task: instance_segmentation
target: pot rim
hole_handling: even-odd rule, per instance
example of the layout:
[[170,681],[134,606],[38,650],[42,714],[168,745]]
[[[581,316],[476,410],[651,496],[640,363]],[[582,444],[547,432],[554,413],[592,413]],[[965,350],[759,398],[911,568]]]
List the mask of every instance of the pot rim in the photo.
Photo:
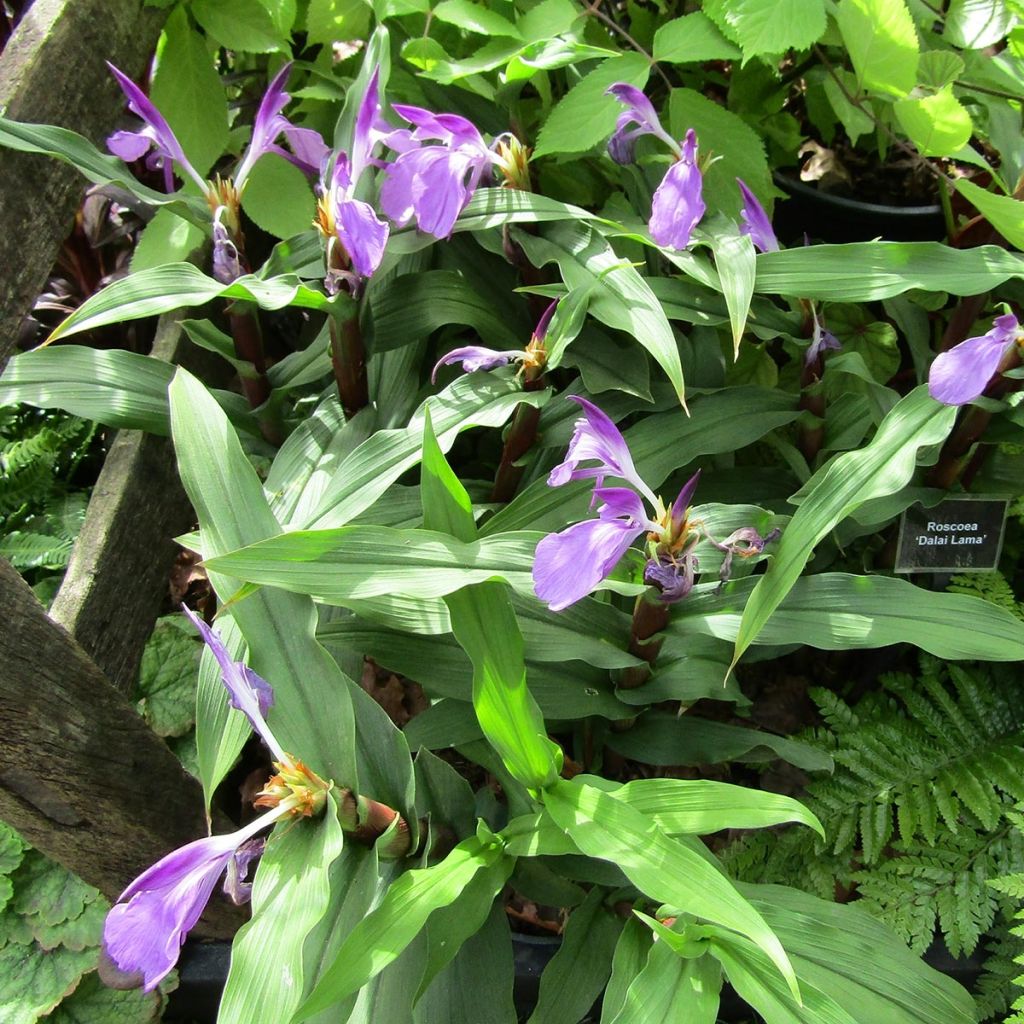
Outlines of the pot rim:
[[816,200],[827,206],[848,211],[909,218],[930,218],[942,215],[942,208],[939,204],[899,206],[875,203],[838,196],[819,190],[797,179],[785,175],[778,171],[774,171],[772,177],[776,185],[793,195]]

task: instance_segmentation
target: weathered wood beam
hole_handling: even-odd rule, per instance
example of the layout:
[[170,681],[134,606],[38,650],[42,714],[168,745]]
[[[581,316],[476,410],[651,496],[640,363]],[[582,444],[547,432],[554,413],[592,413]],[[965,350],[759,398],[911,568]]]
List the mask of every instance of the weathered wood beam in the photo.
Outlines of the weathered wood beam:
[[[10,823],[35,847],[114,899],[129,881],[161,855],[205,834],[201,787],[63,628],[51,620],[17,572],[0,558],[0,606],[4,611],[4,628],[0,630],[0,710],[5,750],[0,761],[0,818]],[[204,918],[206,935],[230,935],[241,921],[242,912],[225,901],[213,901]]]
[[[142,0],[34,0],[0,57],[0,113],[21,121],[55,124],[75,130],[98,144],[110,130],[125,102],[103,61],[110,60],[132,77],[138,77],[155,45],[167,11],[144,7]],[[61,242],[67,235],[87,183],[77,171],[58,160],[0,149],[0,283],[0,370],[15,345],[23,319],[43,287]]]

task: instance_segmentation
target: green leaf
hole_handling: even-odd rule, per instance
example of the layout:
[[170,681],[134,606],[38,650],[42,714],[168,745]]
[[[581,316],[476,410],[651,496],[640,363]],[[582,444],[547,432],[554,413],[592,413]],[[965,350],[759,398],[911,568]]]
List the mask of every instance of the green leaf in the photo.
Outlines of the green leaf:
[[336,41],[362,39],[368,35],[370,25],[371,7],[363,0],[310,0],[306,18],[307,37],[310,44],[320,43],[330,46]]
[[119,159],[100,151],[89,141],[75,132],[52,125],[25,124],[0,117],[0,145],[17,151],[50,155],[74,166],[91,182],[102,185],[113,184],[124,189],[150,206],[168,207],[198,226],[208,227],[210,219],[207,204],[200,197],[179,192],[167,194],[148,188],[136,180],[128,167]]
[[[316,611],[311,599],[265,589],[231,605],[230,611],[249,646],[249,666],[274,686],[276,701],[267,718],[284,749],[293,751],[323,777],[357,789],[357,751],[348,679],[315,637]],[[259,480],[230,425],[200,381],[180,368],[169,388],[172,430],[182,482],[199,519],[204,557],[209,557],[279,533],[280,527],[268,505]],[[222,603],[232,597],[238,589],[235,582],[211,571],[210,580]],[[200,718],[197,731],[205,726]]]
[[506,82],[523,81],[531,78],[540,69],[551,70],[592,59],[608,58],[618,56],[617,51],[580,42],[578,40],[556,37],[539,39],[524,46],[509,63],[504,72]]
[[372,333],[369,339],[369,345],[373,353],[388,351],[417,341],[441,327],[458,324],[472,328],[487,346],[503,349],[523,349],[525,342],[495,311],[485,296],[481,296],[461,274],[447,270],[431,270],[398,276],[371,291],[369,299],[372,319]]
[[[511,223],[565,220],[589,221],[595,219],[593,214],[579,207],[543,196],[514,189],[491,188],[477,190],[455,223],[454,231],[478,231]],[[415,240],[422,232],[397,232],[397,239],[407,238],[418,247],[422,243]],[[396,245],[396,235],[392,235],[390,246],[395,252],[402,251],[401,245]]]
[[[758,635],[757,643],[771,645],[801,643],[825,650],[876,648],[898,643],[911,643],[937,656],[948,659],[1016,660],[1024,657],[1024,627],[1016,616],[980,598],[925,590],[899,578],[838,573],[822,573],[799,578]],[[700,632],[731,641],[739,635],[745,598],[757,581],[757,577],[728,584],[719,595],[709,590],[694,594],[669,628],[682,634]]]
[[433,15],[437,20],[451,24],[468,31],[491,37],[510,37],[516,39],[521,38],[518,29],[504,17],[480,3],[475,3],[470,0],[442,0],[433,10]]
[[840,0],[837,23],[855,70],[859,88],[905,97],[916,85],[919,48],[915,27],[904,0]]
[[297,1024],[332,1006],[360,988],[399,956],[402,951],[420,932],[433,911],[452,904],[479,871],[502,861],[502,845],[494,839],[483,842],[475,836],[461,842],[442,862],[434,866],[405,872],[390,886],[381,904],[366,916],[352,929],[333,962],[322,974],[313,990],[291,1019]]
[[867,110],[850,101],[848,95],[855,95],[857,91],[855,76],[851,72],[841,68],[835,71],[835,77],[828,75],[823,82],[824,91],[833,110],[853,144],[863,135],[867,135],[875,132],[875,123]]
[[136,690],[139,700],[140,713],[157,735],[167,737],[183,735],[191,728],[195,719],[196,703],[195,681],[200,652],[200,647],[191,636],[180,628],[177,615],[158,620],[143,652]]
[[829,902],[792,888],[772,885],[739,885],[740,890],[760,910],[790,952],[799,975],[855,1011],[857,1021],[885,1024],[972,1024],[976,1019],[972,999],[956,981],[925,965],[890,929],[860,908]]
[[767,571],[759,580],[745,608],[736,642],[733,665],[756,638],[762,628],[797,580],[818,542],[839,522],[866,501],[894,493],[909,483],[915,469],[918,449],[944,441],[956,418],[956,408],[943,406],[928,395],[926,386],[922,385],[902,399],[884,420],[872,441],[863,449],[839,455],[814,474],[794,500],[801,499],[801,504],[782,537]]
[[221,284],[188,262],[152,268],[115,281],[86,300],[50,334],[48,341],[115,323],[166,313],[182,308],[201,305],[215,298],[236,299],[253,302],[264,309],[275,310],[291,305],[326,311],[339,309],[338,301],[308,287],[296,275],[288,274],[269,279],[246,275],[229,285]]
[[471,374],[459,378],[439,394],[429,397],[416,411],[405,428],[377,431],[337,465],[307,520],[307,526],[328,527],[346,523],[373,505],[400,476],[420,461],[425,414],[428,409],[442,450],[449,449],[460,431],[475,426],[497,427],[503,424],[520,402],[543,406],[550,392],[522,392],[513,371],[499,372]]
[[96,898],[97,891],[63,867],[35,851],[30,851],[25,857],[18,869],[15,879],[15,893],[11,905],[19,915],[38,918],[46,926],[59,926],[80,917],[88,904]]
[[242,199],[242,206],[246,214],[263,230],[279,239],[286,239],[307,229],[313,219],[316,207],[315,198],[306,176],[301,170],[277,154],[271,153],[265,155],[256,163],[246,181]]
[[201,176],[206,175],[224,150],[228,140],[228,114],[226,97],[211,53],[202,37],[192,29],[185,7],[179,5],[171,13],[165,25],[158,47],[150,94],[153,103],[165,117],[179,141],[186,156]]
[[605,60],[579,82],[555,105],[538,134],[533,158],[556,153],[560,154],[585,152],[607,139],[614,130],[616,119],[622,108],[620,103],[604,93],[615,82],[625,82],[643,90],[650,73],[650,65],[644,55],[628,52],[617,57]]
[[619,1013],[610,1020],[610,1024],[714,1024],[718,1018],[721,970],[708,956],[686,960],[677,955],[664,940],[651,946],[646,964],[629,986]]
[[[946,291],[954,295],[975,295],[989,290],[1010,279],[1024,277],[1024,269],[1019,258],[994,245],[961,250],[936,242],[865,242],[795,248],[758,255],[755,291],[762,294],[791,295],[833,301],[873,301],[900,295],[917,288],[932,292]],[[1019,211],[1023,204],[1007,197],[996,196],[960,178],[955,185],[973,203],[979,199],[986,204],[986,217],[998,209],[1002,228],[1015,232],[1010,240],[1024,248],[1024,228]]]
[[952,156],[965,146],[973,133],[973,125],[970,115],[953,93],[952,86],[946,86],[934,95],[918,99],[906,98],[898,100],[894,106],[895,115],[903,130],[923,156]]
[[73,989],[83,974],[95,966],[96,950],[67,951],[59,956],[45,953],[34,943],[10,942],[0,949],[0,992],[4,1013],[4,1024],[33,1024],[56,1007],[67,993]]
[[1024,250],[1024,202],[1014,198],[990,192],[967,180],[957,178],[954,183],[956,188],[989,222],[1012,245],[1017,249]]
[[[501,757],[509,772],[527,788],[538,789],[553,783],[561,767],[561,749],[547,738],[543,716],[527,687],[522,637],[506,590],[500,583],[482,583],[446,596],[455,638],[473,662],[473,705],[485,736]],[[425,424],[422,485],[424,523],[470,543],[476,532],[469,496],[448,465],[435,439],[428,416]]]
[[600,887],[594,887],[581,905],[574,910],[565,926],[561,945],[541,975],[536,1007],[526,1024],[574,1024],[585,1017],[604,989],[611,971],[613,955],[624,923],[605,903],[607,892]]
[[805,770],[831,770],[832,757],[816,748],[766,732],[721,723],[686,715],[680,716],[651,710],[643,715],[631,730],[610,734],[606,739],[606,744],[624,756],[644,763],[666,766],[682,764],[693,765],[719,763],[736,760],[756,763],[781,758]]
[[176,214],[170,208],[161,208],[140,235],[131,257],[130,268],[132,273],[169,263],[186,262],[188,258],[203,242],[205,235],[201,229]]
[[778,55],[790,49],[807,49],[825,33],[826,23],[824,0],[727,0],[706,0],[704,10],[727,36],[740,45],[743,51],[744,62],[759,54]]
[[601,1024],[610,1024],[623,1005],[630,985],[643,969],[647,961],[651,946],[650,930],[636,917],[632,916],[626,923],[621,934],[615,950],[611,975],[602,1000]]
[[755,250],[749,234],[741,234],[732,223],[728,228],[716,231],[712,229],[711,246],[715,256],[715,263],[728,309],[732,333],[734,361],[739,358],[740,345],[745,329],[754,287],[755,275]]
[[77,346],[66,347],[37,349],[14,356],[0,378],[0,404],[7,405],[24,402],[44,408],[57,408],[115,427],[144,430],[158,434],[168,434],[167,387],[174,373],[173,366],[153,358],[122,350],[98,350]]
[[705,920],[722,925],[750,938],[772,961],[797,999],[797,981],[784,948],[758,912],[739,894],[728,879],[703,854],[681,841],[669,838],[652,823],[624,803],[577,777],[572,782],[562,781],[545,791],[545,808],[585,854],[616,864],[641,891],[657,902],[668,903]]
[[718,158],[707,169],[703,177],[703,194],[708,207],[738,219],[742,201],[736,181],[738,176],[759,196],[772,196],[774,192],[762,138],[739,116],[692,89],[672,89],[669,99],[669,130],[674,137],[682,139],[689,128],[695,129],[702,154]]
[[304,970],[303,946],[309,934],[329,911],[329,869],[343,849],[343,835],[337,816],[337,806],[332,793],[321,820],[280,823],[267,844],[255,876],[252,893],[253,917],[238,933],[233,942],[230,969],[218,1013],[219,1024],[249,1024],[257,1020],[287,1021],[301,1000],[304,989],[310,982]]
[[783,795],[708,780],[662,779],[653,778],[631,781],[613,792],[615,796],[655,822],[660,829],[668,834],[684,834],[703,835],[731,828],[762,828],[793,821],[800,822],[812,828],[825,839],[824,830],[815,815],[799,801]]
[[45,1018],[46,1024],[141,1024],[159,1020],[165,1001],[160,991],[145,993],[140,989],[118,990],[110,988],[100,981],[96,972],[90,972],[84,976],[72,993],[50,1014]]
[[281,32],[267,8],[260,3],[249,0],[192,0],[191,9],[194,16],[206,33],[228,49],[253,53],[263,53],[286,50],[285,33]]
[[1003,0],[951,0],[946,11],[943,26],[943,37],[953,46],[979,50],[1002,41],[1016,20],[1012,6]]
[[540,267],[554,261],[558,263],[562,278],[570,292],[576,289],[588,290],[590,295],[588,310],[593,317],[610,327],[629,333],[647,350],[663,369],[675,389],[680,402],[684,402],[684,383],[678,348],[671,328],[662,308],[650,288],[632,264],[618,257],[605,240],[584,223],[551,225],[540,238],[516,230],[515,236],[534,266]]
[[741,51],[723,35],[705,13],[697,12],[676,17],[663,24],[654,35],[653,54],[654,60],[675,63],[703,62],[713,60],[733,60],[741,57]]
[[382,527],[354,525],[333,530],[288,532],[205,560],[209,569],[247,582],[313,596],[328,603],[341,603],[388,595],[419,597],[444,597],[463,587],[501,577],[525,594],[533,594],[531,573],[534,549],[542,535],[531,530],[491,536],[467,544],[444,534],[423,530],[398,530]]
[[937,91],[952,83],[963,74],[965,67],[963,59],[953,52],[944,50],[929,50],[921,53],[918,68],[918,85],[931,90]]
[[874,321],[869,311],[862,306],[833,304],[828,307],[826,317],[827,327],[842,344],[844,352],[859,352],[876,382],[885,384],[899,371],[900,355],[895,327],[887,322]]

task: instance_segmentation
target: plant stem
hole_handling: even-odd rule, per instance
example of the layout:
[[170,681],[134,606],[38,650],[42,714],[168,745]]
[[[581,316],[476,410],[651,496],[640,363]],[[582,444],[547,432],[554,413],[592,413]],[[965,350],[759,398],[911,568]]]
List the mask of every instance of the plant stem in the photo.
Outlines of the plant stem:
[[340,400],[346,417],[350,418],[369,404],[368,385],[365,361],[365,352],[359,325],[358,312],[347,319],[331,318],[329,324],[332,364]]
[[585,7],[584,14],[594,16],[613,32],[621,37],[628,45],[648,59],[653,69],[671,91],[673,87],[672,83],[658,63],[654,60],[653,56],[626,31],[600,9],[601,0],[596,0]]
[[669,620],[669,605],[659,600],[651,600],[642,594],[636,600],[631,628],[629,652],[647,664],[629,668],[624,671],[618,685],[626,689],[638,688],[650,678],[653,666],[662,645],[662,638],[655,638],[657,634],[664,630]]
[[[509,431],[506,436],[491,495],[490,501],[508,503],[514,496],[524,471],[524,467],[517,464],[535,442],[541,410],[535,406],[522,403],[517,406]],[[544,385],[543,377],[532,380],[528,379],[524,381],[524,391],[540,390]]]
[[253,378],[242,375],[241,380],[242,389],[251,407],[256,408],[265,402],[270,392],[270,386],[266,376],[266,368],[263,348],[262,333],[258,316],[250,304],[236,301],[228,304],[227,311],[236,357],[252,364],[258,376]]

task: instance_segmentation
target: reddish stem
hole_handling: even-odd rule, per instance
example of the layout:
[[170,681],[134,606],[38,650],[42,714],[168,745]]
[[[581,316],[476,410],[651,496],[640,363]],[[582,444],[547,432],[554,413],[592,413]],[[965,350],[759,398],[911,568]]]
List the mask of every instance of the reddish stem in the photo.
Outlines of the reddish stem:
[[331,344],[332,365],[340,399],[345,415],[350,418],[369,404],[365,352],[357,313],[347,319],[340,321],[336,318],[332,318],[329,325]]

